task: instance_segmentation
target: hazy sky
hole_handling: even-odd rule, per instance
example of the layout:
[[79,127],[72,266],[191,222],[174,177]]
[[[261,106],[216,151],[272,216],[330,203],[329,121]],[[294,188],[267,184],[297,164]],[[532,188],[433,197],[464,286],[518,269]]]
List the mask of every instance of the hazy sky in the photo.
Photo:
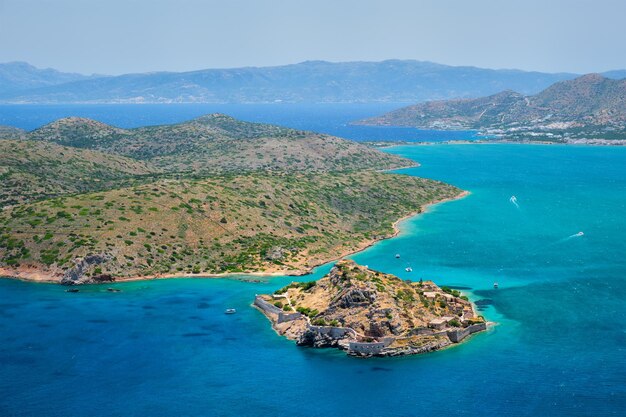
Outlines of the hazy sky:
[[171,0],[0,0],[0,62],[21,60],[42,67],[51,67],[66,71],[113,74],[164,70],[179,71],[218,67],[278,65],[318,59],[331,61],[380,60],[393,58],[425,60],[454,65],[470,65],[494,68],[515,68],[544,71],[595,72],[626,67],[626,0],[306,0]]

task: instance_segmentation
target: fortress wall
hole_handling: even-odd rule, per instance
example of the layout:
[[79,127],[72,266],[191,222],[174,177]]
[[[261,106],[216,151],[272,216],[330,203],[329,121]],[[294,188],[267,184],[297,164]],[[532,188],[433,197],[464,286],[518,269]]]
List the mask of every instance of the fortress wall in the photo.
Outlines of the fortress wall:
[[283,312],[282,311],[278,313],[277,324],[285,322],[291,321],[302,318],[303,316],[302,314],[297,312],[293,313],[289,313]]
[[365,342],[350,342],[349,345],[349,350],[348,348],[349,353],[354,353],[358,354],[369,355],[379,354],[386,346],[386,342],[373,342],[369,343]]
[[328,336],[335,339],[340,339],[345,337],[349,334],[356,338],[357,336],[356,332],[352,329],[344,327],[326,326],[318,326],[310,325],[309,329],[320,334]]
[[263,299],[259,296],[256,296],[254,301],[254,305],[256,306],[266,313],[277,315],[277,316],[284,312],[283,311],[277,307]]
[[466,328],[457,330],[447,331],[447,335],[452,343],[457,343],[461,341],[466,337],[471,334],[481,331],[486,330],[486,323],[480,323],[471,325]]

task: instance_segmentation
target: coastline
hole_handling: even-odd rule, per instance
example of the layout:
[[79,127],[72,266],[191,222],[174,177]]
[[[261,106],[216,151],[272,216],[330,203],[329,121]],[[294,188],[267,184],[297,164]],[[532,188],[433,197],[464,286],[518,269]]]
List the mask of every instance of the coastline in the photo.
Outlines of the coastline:
[[[393,222],[392,226],[394,231],[392,235],[379,239],[373,239],[361,242],[356,249],[347,250],[330,259],[318,262],[306,268],[286,270],[275,270],[259,272],[246,272],[211,274],[195,274],[183,273],[146,275],[116,278],[114,282],[84,284],[80,285],[97,285],[149,280],[184,278],[196,278],[200,279],[225,278],[240,276],[274,277],[281,276],[304,276],[312,273],[315,268],[364,251],[378,242],[396,237],[401,233],[399,224],[408,219],[427,213],[429,208],[435,205],[464,198],[471,193],[464,190],[456,196],[435,201],[422,205],[419,209],[408,214]],[[14,279],[27,282],[59,284],[61,277],[56,277],[32,267],[24,267],[17,270],[0,266],[0,278]],[[307,260],[302,262],[306,264]]]
[[[453,293],[447,292],[432,281],[419,282],[403,281],[396,276],[379,272],[357,264],[350,259],[338,261],[329,272],[312,286],[289,285],[270,294],[257,294],[253,304],[271,323],[274,331],[279,335],[296,342],[296,345],[318,348],[335,348],[346,351],[348,355],[359,357],[405,356],[436,351],[464,341],[473,334],[487,330],[488,323],[476,313],[476,307],[471,301],[461,298],[461,292]],[[418,294],[419,300],[415,297],[409,307],[396,295],[406,292]],[[386,316],[380,315],[381,307],[386,312]]]
[[404,146],[434,146],[457,145],[521,145],[544,146],[577,146],[600,147],[619,147],[626,146],[626,139],[624,140],[613,140],[610,142],[603,142],[590,140],[589,142],[581,141],[558,142],[544,141],[525,141],[503,140],[452,140],[436,142],[375,142],[368,144],[378,149],[385,149]]

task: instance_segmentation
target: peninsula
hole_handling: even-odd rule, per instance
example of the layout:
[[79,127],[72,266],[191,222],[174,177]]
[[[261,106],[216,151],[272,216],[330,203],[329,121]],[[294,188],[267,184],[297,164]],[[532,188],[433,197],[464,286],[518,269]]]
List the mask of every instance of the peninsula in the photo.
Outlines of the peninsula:
[[268,317],[277,333],[295,341],[298,346],[332,347],[341,349],[354,356],[393,356],[417,354],[438,350],[459,342],[474,333],[486,330],[487,326],[483,318],[477,315],[470,301],[455,290],[438,286],[430,281],[416,282],[404,281],[395,276],[371,270],[350,260],[338,261],[328,275],[317,281],[293,283],[269,295],[258,295],[253,304]]
[[122,129],[89,119],[71,118],[58,120],[31,132],[7,129],[0,143],[2,189],[0,195],[0,275],[24,279],[74,284],[165,277],[224,275],[229,273],[284,274],[302,275],[316,266],[360,250],[376,241],[395,235],[395,221],[421,211],[424,206],[463,195],[458,188],[436,181],[381,171],[415,165],[412,161],[336,137],[264,124],[243,122],[221,114],[211,114],[181,124]]
[[626,79],[617,80],[604,77],[599,74],[588,74],[572,80],[561,81],[536,94],[528,96],[509,90],[481,98],[429,101],[398,109],[380,116],[354,122],[358,124],[390,126],[403,126],[442,130],[463,129],[475,129],[490,140],[499,140],[521,142],[548,142],[581,144],[626,145]]

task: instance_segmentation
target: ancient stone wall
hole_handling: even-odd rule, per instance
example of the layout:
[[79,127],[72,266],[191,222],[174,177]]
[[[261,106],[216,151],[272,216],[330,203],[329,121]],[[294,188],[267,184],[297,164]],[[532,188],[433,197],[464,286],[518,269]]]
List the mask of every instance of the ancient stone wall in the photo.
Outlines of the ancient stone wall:
[[346,327],[324,326],[314,326],[312,325],[308,327],[311,331],[316,332],[322,335],[328,336],[335,339],[340,339],[349,336],[356,338],[357,336],[356,332],[352,329]]
[[256,296],[253,304],[262,310],[267,313],[273,314],[278,316],[279,315],[284,312],[282,310],[270,303],[265,300],[259,296]]
[[385,342],[349,342],[349,353],[355,354],[368,355],[372,355],[379,354],[386,346]]
[[462,329],[448,331],[447,334],[448,338],[454,343],[457,343],[461,341],[466,337],[471,334],[481,331],[486,330],[486,323],[479,323],[477,324],[471,325],[466,328]]
[[283,312],[278,313],[277,323],[279,324],[285,322],[291,321],[302,318],[303,316],[302,314],[297,312],[293,313],[289,313]]

